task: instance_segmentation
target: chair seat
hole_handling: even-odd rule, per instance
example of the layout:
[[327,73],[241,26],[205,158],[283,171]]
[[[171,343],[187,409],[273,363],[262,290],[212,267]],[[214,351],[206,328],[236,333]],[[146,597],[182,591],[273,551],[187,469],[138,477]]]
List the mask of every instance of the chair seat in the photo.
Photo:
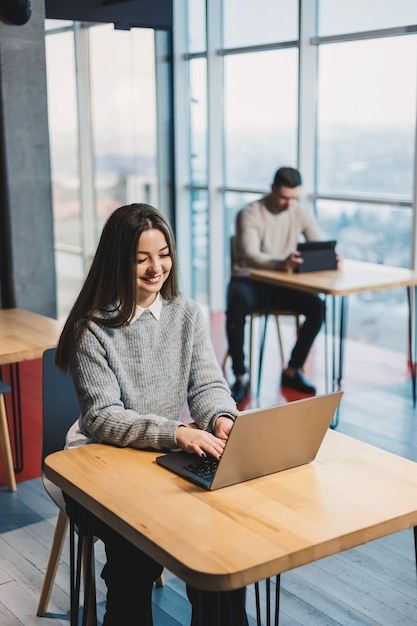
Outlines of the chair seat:
[[58,508],[66,512],[66,505],[62,490],[53,483],[42,473],[42,481],[45,489],[49,496],[58,507]]

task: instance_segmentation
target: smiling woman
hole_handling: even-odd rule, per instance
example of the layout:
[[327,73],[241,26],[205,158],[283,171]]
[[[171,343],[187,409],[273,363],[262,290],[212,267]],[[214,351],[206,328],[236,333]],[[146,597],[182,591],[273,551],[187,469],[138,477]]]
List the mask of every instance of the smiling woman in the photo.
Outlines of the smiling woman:
[[136,270],[137,284],[137,304],[141,307],[146,308],[154,302],[163,285],[170,273],[172,266],[172,260],[169,246],[162,231],[152,228],[143,232],[139,238],[137,254],[137,266]]
[[[179,294],[175,245],[171,228],[160,212],[148,204],[131,204],[115,210],[105,224],[90,271],[66,323],[57,348],[56,363],[63,370],[70,370],[78,397],[81,416],[68,432],[67,446],[72,447],[97,442],[123,447],[163,449],[179,448],[188,453],[220,458],[237,414],[237,410],[216,358],[204,316],[198,305]],[[93,534],[105,541],[107,561],[102,574],[108,588],[105,626],[137,623],[152,626],[151,596],[152,586],[163,568],[98,519],[93,519]],[[188,586],[187,591],[193,608],[192,626],[247,626],[245,607],[245,589],[222,593],[204,592]],[[82,506],[67,498],[67,510],[78,527],[82,519]],[[188,428],[180,421],[186,403],[197,428]]]

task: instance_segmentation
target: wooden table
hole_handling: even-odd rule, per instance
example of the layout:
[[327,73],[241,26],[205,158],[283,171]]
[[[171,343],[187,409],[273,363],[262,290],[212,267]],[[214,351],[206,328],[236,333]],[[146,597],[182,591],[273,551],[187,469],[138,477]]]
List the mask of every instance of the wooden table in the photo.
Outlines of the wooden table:
[[62,323],[54,319],[22,309],[0,309],[0,366],[8,365],[10,370],[15,441],[15,471],[20,472],[23,467],[23,450],[21,416],[21,403],[20,386],[19,363],[28,360],[41,358],[46,349],[56,346],[62,329]]
[[155,464],[155,458],[159,453],[94,444],[55,453],[46,458],[44,468],[47,478],[101,519],[184,581],[205,590],[228,590],[251,584],[373,540],[417,525],[417,464],[329,429],[315,462],[306,465],[215,491],[206,491]]
[[[344,259],[339,270],[302,273],[296,273],[259,269],[252,269],[249,276],[256,280],[282,287],[286,287],[311,293],[328,295],[332,296],[332,358],[331,389],[340,391],[343,375],[344,347],[347,319],[347,303],[346,296],[356,293],[374,291],[404,287],[408,288],[409,296],[409,348],[412,376],[412,394],[414,407],[416,403],[416,343],[415,320],[415,287],[417,283],[417,271],[379,264]],[[338,340],[339,346],[336,345],[336,329],[339,325]],[[326,374],[326,386],[329,378]]]

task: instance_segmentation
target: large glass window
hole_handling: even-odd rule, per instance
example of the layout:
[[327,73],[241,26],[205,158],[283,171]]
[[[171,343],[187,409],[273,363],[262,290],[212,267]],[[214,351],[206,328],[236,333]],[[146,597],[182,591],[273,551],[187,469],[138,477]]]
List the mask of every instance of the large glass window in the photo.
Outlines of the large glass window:
[[223,0],[223,47],[231,48],[294,40],[298,39],[298,0],[286,0],[282,2],[275,0],[231,0]]
[[187,10],[188,26],[186,30],[187,32],[187,46],[186,44],[187,51],[191,53],[196,52],[200,52],[206,50],[206,13],[205,0],[188,0],[187,5]]
[[190,158],[191,180],[192,184],[202,184],[207,185],[208,176],[207,167],[207,151],[208,149],[207,136],[207,63],[205,57],[191,60],[189,65],[190,81],[190,139],[191,143]]
[[191,242],[192,252],[191,256],[192,260],[192,283],[193,297],[204,309],[208,309],[208,296],[209,292],[208,285],[209,257],[209,238],[208,215],[208,195],[206,190],[193,190],[191,196],[192,241]]
[[103,222],[116,207],[132,202],[148,202],[157,205],[156,148],[156,109],[154,47],[154,32],[150,29],[132,29],[128,31],[114,30],[113,24],[90,28],[92,118],[95,158],[95,181],[99,230]]
[[408,208],[390,206],[382,204],[374,205],[357,202],[352,202],[333,200],[319,200],[317,204],[317,211],[320,222],[320,226],[327,238],[337,236],[338,244],[338,252],[344,257],[353,259],[402,267],[410,267],[412,214]]
[[[74,39],[72,29],[66,32],[57,32],[46,37],[46,57],[48,96],[48,113],[54,222],[54,229],[56,256],[58,318],[65,318],[69,311],[79,290],[84,274],[82,254],[83,239],[81,217],[80,186],[80,172],[78,142],[78,124],[75,76]],[[49,28],[57,27],[56,21],[49,21]]]
[[417,45],[417,35],[322,45],[319,52],[318,111],[318,137],[317,168],[319,193],[333,193],[364,194],[374,197],[412,198],[416,107]]
[[61,248],[74,247],[79,250],[82,245],[82,241],[80,217],[80,191],[77,108],[75,77],[74,44],[73,31],[53,34],[46,38],[46,48],[48,91],[48,118],[49,122],[52,181],[55,239],[56,244]]
[[224,60],[224,132],[225,154],[225,184],[229,187],[252,187],[256,189],[266,190],[270,188],[274,171],[282,164],[295,166],[297,158],[298,49],[287,49],[226,56]]
[[413,0],[395,0],[395,2],[386,2],[379,0],[351,0],[347,2],[343,0],[319,0],[319,35],[323,36],[346,33],[351,33],[370,30],[399,27],[417,23],[417,3]]
[[[114,30],[113,25],[83,26],[48,20],[46,43],[49,118],[55,234],[59,317],[67,317],[89,265],[90,256],[105,219],[118,206],[132,202],[147,202],[158,205],[157,188],[156,89],[154,31],[149,29]],[[80,154],[86,164],[80,177]],[[94,177],[85,173],[94,169]],[[75,68],[75,57],[80,64]],[[97,206],[90,200],[95,197]],[[94,160],[94,168],[89,167]],[[90,128],[90,109],[92,124]]]
[[[417,6],[414,0],[400,0],[394,4],[377,0],[345,2],[341,0],[322,0],[307,2],[264,0],[254,3],[244,0],[210,0],[205,2],[210,19],[206,34],[202,0],[188,1],[188,25],[190,30],[188,53],[181,61],[189,64],[191,108],[185,115],[185,122],[191,126],[190,194],[195,194],[199,228],[207,221],[211,226],[223,211],[222,235],[219,250],[224,256],[224,283],[200,279],[193,282],[198,298],[204,300],[201,289],[204,285],[210,290],[206,301],[215,308],[220,299],[212,294],[217,288],[225,293],[230,267],[229,244],[237,211],[269,188],[276,168],[285,164],[302,168],[304,201],[312,197],[324,236],[338,239],[338,251],[345,257],[407,267],[410,263],[413,237],[412,208],[415,196],[414,183],[417,93]],[[390,290],[350,297],[349,338],[404,352],[407,312],[405,290]],[[384,327],[383,311],[386,306],[395,307],[397,333]],[[206,62],[210,86],[224,109],[205,110],[203,102],[212,102],[213,93],[205,93]],[[202,262],[205,247],[200,252],[194,247],[199,269],[206,265],[208,277],[218,265],[218,257]],[[204,119],[209,116],[208,141],[202,141],[197,131],[199,127],[206,130]],[[214,252],[213,242],[207,250]]]

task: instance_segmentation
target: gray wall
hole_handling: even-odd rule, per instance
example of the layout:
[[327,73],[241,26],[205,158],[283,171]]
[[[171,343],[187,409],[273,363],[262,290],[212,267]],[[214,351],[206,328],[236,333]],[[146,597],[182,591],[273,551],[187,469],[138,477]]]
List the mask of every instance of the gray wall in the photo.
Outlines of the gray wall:
[[0,179],[2,204],[0,215],[2,276],[2,288],[7,274],[10,278],[11,289],[2,290],[1,308],[13,306],[55,317],[57,312],[52,203],[48,128],[44,32],[44,0],[31,0],[32,16],[24,26],[13,26],[0,22],[0,79],[3,165]]

